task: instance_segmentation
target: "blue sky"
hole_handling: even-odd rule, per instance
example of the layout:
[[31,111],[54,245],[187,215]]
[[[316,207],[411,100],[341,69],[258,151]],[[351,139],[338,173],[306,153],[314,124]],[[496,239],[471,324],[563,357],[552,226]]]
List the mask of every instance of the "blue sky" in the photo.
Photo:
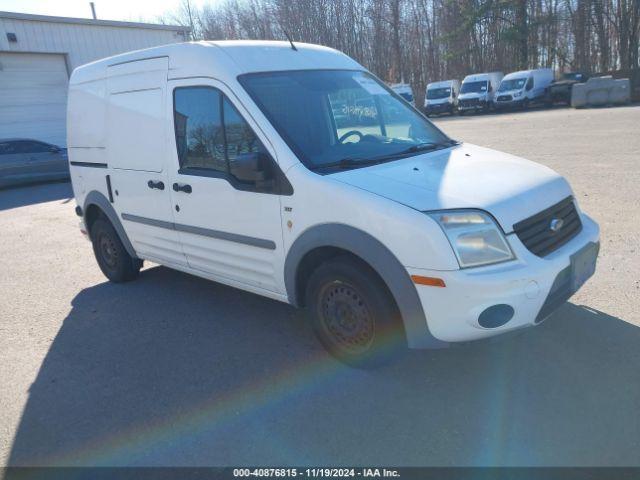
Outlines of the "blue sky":
[[[94,0],[98,19],[113,20],[155,22],[160,16],[177,10],[182,0]],[[91,11],[88,0],[0,0],[0,11],[5,11],[36,14],[71,17],[91,18]],[[192,0],[192,4],[199,6],[206,4],[216,3],[216,0]]]

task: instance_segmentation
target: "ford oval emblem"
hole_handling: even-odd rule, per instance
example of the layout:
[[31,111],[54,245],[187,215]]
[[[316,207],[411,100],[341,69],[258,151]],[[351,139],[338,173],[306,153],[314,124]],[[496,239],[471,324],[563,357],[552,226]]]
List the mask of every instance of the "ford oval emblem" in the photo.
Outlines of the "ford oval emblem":
[[555,233],[561,229],[564,223],[563,219],[555,218],[553,219],[552,219],[549,225],[549,229],[553,232]]

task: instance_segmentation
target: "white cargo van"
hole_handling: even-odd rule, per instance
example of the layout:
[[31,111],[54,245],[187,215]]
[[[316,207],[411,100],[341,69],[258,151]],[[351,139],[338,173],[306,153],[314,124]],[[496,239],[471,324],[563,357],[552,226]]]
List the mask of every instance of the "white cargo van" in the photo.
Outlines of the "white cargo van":
[[548,88],[554,80],[554,75],[552,69],[538,69],[514,72],[507,75],[501,80],[500,85],[497,92],[495,104],[495,108],[512,108],[517,107],[527,109],[531,104],[542,102],[546,99],[546,93]]
[[426,89],[424,106],[427,116],[437,114],[447,113],[452,114],[456,112],[460,87],[460,80],[447,80],[445,81],[433,82],[428,84]]
[[82,230],[88,234],[100,269],[113,282],[133,281],[145,260],[304,308],[323,345],[338,358],[355,365],[374,365],[404,345],[414,348],[435,348],[499,334],[542,322],[594,273],[599,242],[599,226],[579,209],[568,181],[548,168],[508,154],[454,141],[352,59],[333,49],[312,45],[251,41],[174,44],[115,56],[77,68],[70,79],[68,111],[68,145],[73,187]]
[[460,94],[458,98],[458,110],[461,115],[468,111],[481,111],[486,112],[493,108],[495,95],[497,89],[503,76],[503,72],[493,72],[489,73],[474,74],[466,76],[463,80],[460,90]]

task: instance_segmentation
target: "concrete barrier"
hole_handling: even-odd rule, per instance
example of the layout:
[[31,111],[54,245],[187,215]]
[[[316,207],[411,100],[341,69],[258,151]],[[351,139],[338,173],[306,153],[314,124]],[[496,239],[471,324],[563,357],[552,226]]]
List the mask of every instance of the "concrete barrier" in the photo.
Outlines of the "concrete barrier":
[[629,79],[615,79],[609,76],[590,78],[586,83],[576,84],[572,87],[571,106],[577,108],[592,106],[619,105],[630,102],[630,96],[631,92]]

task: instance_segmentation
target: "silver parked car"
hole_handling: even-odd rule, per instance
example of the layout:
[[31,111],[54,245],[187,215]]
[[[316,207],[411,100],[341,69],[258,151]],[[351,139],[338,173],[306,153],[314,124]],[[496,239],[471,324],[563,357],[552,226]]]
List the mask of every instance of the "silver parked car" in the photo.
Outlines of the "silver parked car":
[[13,185],[43,181],[69,179],[69,171],[67,149],[36,140],[12,138],[14,139],[0,139],[0,188]]

